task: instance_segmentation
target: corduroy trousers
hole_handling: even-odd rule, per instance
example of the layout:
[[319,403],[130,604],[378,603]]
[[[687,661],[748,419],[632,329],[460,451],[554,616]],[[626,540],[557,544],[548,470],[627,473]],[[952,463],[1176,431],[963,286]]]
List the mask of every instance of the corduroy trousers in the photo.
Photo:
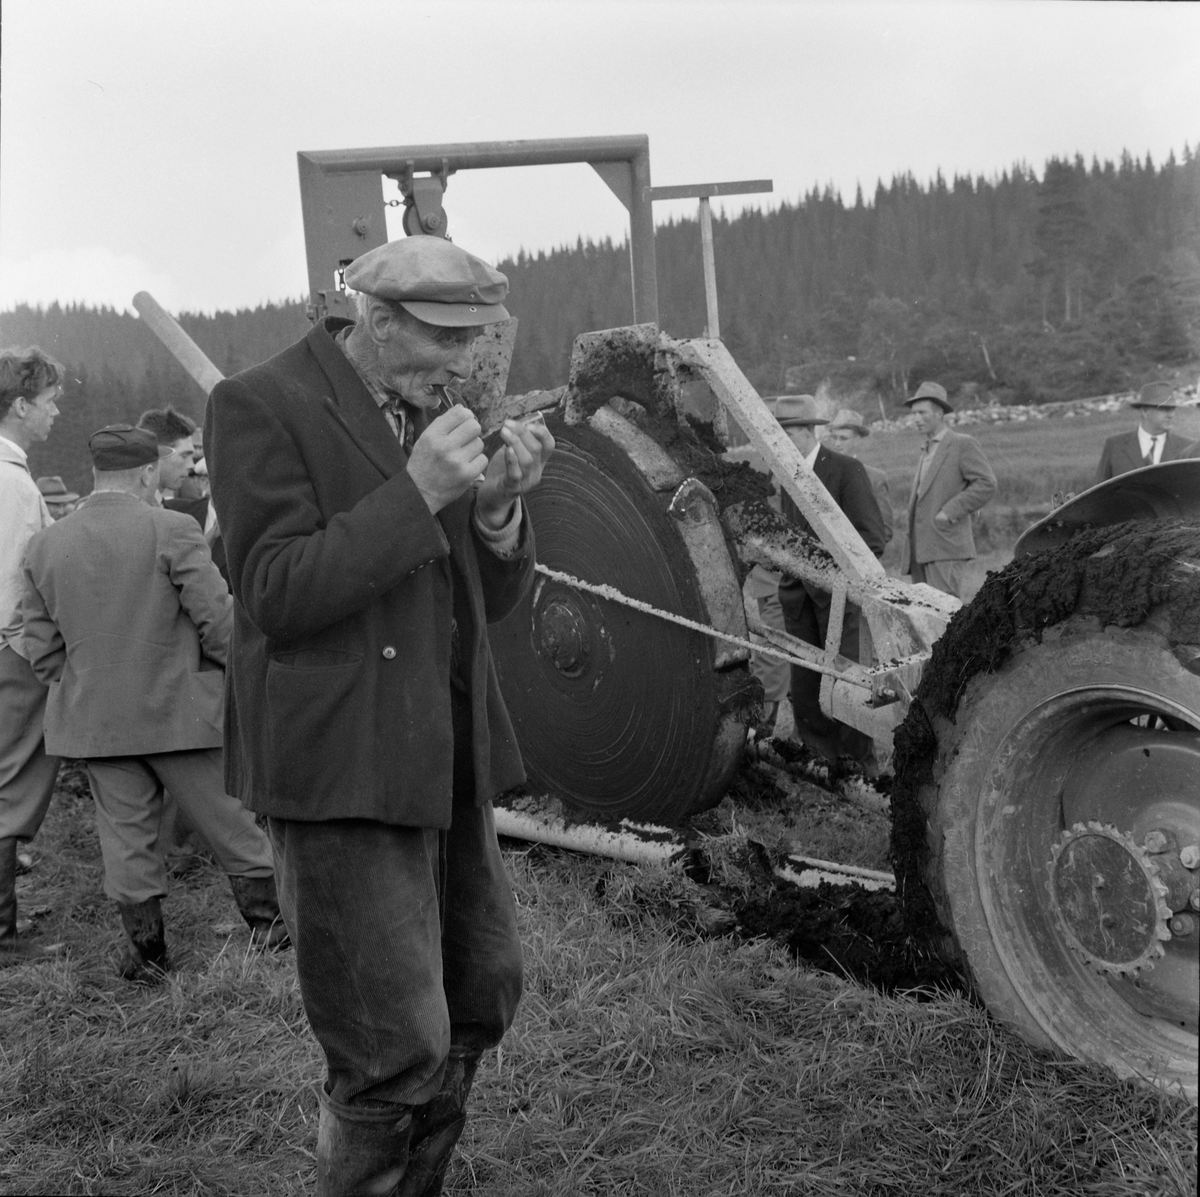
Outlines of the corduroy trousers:
[[281,909],[294,946],[302,1000],[310,1026],[327,1059],[325,1095],[340,1117],[372,1120],[386,1105],[421,1106],[438,1093],[451,1047],[479,1051],[498,1044],[514,1018],[522,990],[522,959],[512,892],[497,842],[492,806],[475,804],[469,714],[464,698],[454,691],[455,742],[452,825],[448,831],[400,826],[359,819],[315,822],[269,819]]

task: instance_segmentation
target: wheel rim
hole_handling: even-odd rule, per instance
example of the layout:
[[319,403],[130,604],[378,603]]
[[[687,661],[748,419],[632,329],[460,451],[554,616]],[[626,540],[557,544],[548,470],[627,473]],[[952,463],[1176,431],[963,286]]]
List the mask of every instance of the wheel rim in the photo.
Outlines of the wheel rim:
[[[1016,992],[1051,1040],[1072,1053],[1103,1060],[1122,1059],[1147,1075],[1194,1070],[1200,965],[1194,903],[1197,869],[1184,867],[1179,852],[1200,842],[1200,715],[1160,695],[1130,687],[1090,686],[1069,689],[1040,702],[1008,731],[992,759],[982,791],[974,846],[981,903],[1000,959]],[[1161,952],[1155,949],[1153,929],[1119,945],[1104,936],[1102,920],[1127,918],[1161,899]],[[1167,852],[1151,837],[1161,830],[1170,840]]]

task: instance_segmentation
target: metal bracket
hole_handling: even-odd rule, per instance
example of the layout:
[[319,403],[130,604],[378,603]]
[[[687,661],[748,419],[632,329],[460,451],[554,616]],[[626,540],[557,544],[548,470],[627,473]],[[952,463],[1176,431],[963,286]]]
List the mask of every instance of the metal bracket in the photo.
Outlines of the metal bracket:
[[408,235],[426,235],[447,237],[448,219],[442,204],[442,197],[448,185],[448,177],[453,171],[447,157],[442,157],[440,169],[425,175],[415,175],[413,159],[408,160],[403,171],[389,175],[398,185],[404,199],[403,227]]

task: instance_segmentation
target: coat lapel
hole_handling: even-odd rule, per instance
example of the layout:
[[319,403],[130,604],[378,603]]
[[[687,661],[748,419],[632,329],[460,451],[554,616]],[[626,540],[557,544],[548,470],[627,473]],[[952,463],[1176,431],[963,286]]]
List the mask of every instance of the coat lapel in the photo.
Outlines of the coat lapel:
[[928,490],[934,477],[944,461],[947,454],[950,441],[950,434],[946,433],[937,443],[934,453],[922,477],[917,497],[922,498]]
[[326,399],[326,408],[364,454],[387,479],[406,468],[408,459],[386,419],[341,349],[334,343],[333,335],[347,325],[343,320],[329,320],[315,325],[308,334],[308,345],[332,385],[335,397]]

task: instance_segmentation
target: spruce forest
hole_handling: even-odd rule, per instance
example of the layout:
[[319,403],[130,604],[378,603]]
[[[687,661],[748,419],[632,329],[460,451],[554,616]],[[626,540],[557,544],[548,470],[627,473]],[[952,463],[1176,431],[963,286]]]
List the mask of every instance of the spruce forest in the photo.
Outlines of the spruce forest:
[[[924,184],[907,174],[849,202],[829,187],[769,210],[713,220],[722,339],[761,394],[827,388],[868,415],[891,414],[923,378],[937,378],[962,402],[1033,403],[1112,393],[1157,377],[1191,378],[1200,355],[1200,144],[1158,164],[1124,154],[1118,163],[1051,158],[1040,175],[1020,164],[993,178],[938,177]],[[96,428],[169,403],[198,415],[203,396],[136,316],[105,308],[53,305],[46,309],[21,306],[0,315],[0,344],[41,346],[67,364],[71,378],[54,435],[30,455],[35,474],[59,474],[77,491],[91,489],[85,438]],[[498,263],[510,280],[509,310],[521,320],[508,389],[513,393],[565,383],[571,344],[577,333],[631,322],[628,245],[583,242]],[[300,337],[308,326],[302,299],[233,312],[179,314],[180,323],[220,368],[229,374],[266,358]],[[704,332],[705,308],[698,222],[694,219],[660,224],[656,236],[661,327],[674,336],[699,336]]]

